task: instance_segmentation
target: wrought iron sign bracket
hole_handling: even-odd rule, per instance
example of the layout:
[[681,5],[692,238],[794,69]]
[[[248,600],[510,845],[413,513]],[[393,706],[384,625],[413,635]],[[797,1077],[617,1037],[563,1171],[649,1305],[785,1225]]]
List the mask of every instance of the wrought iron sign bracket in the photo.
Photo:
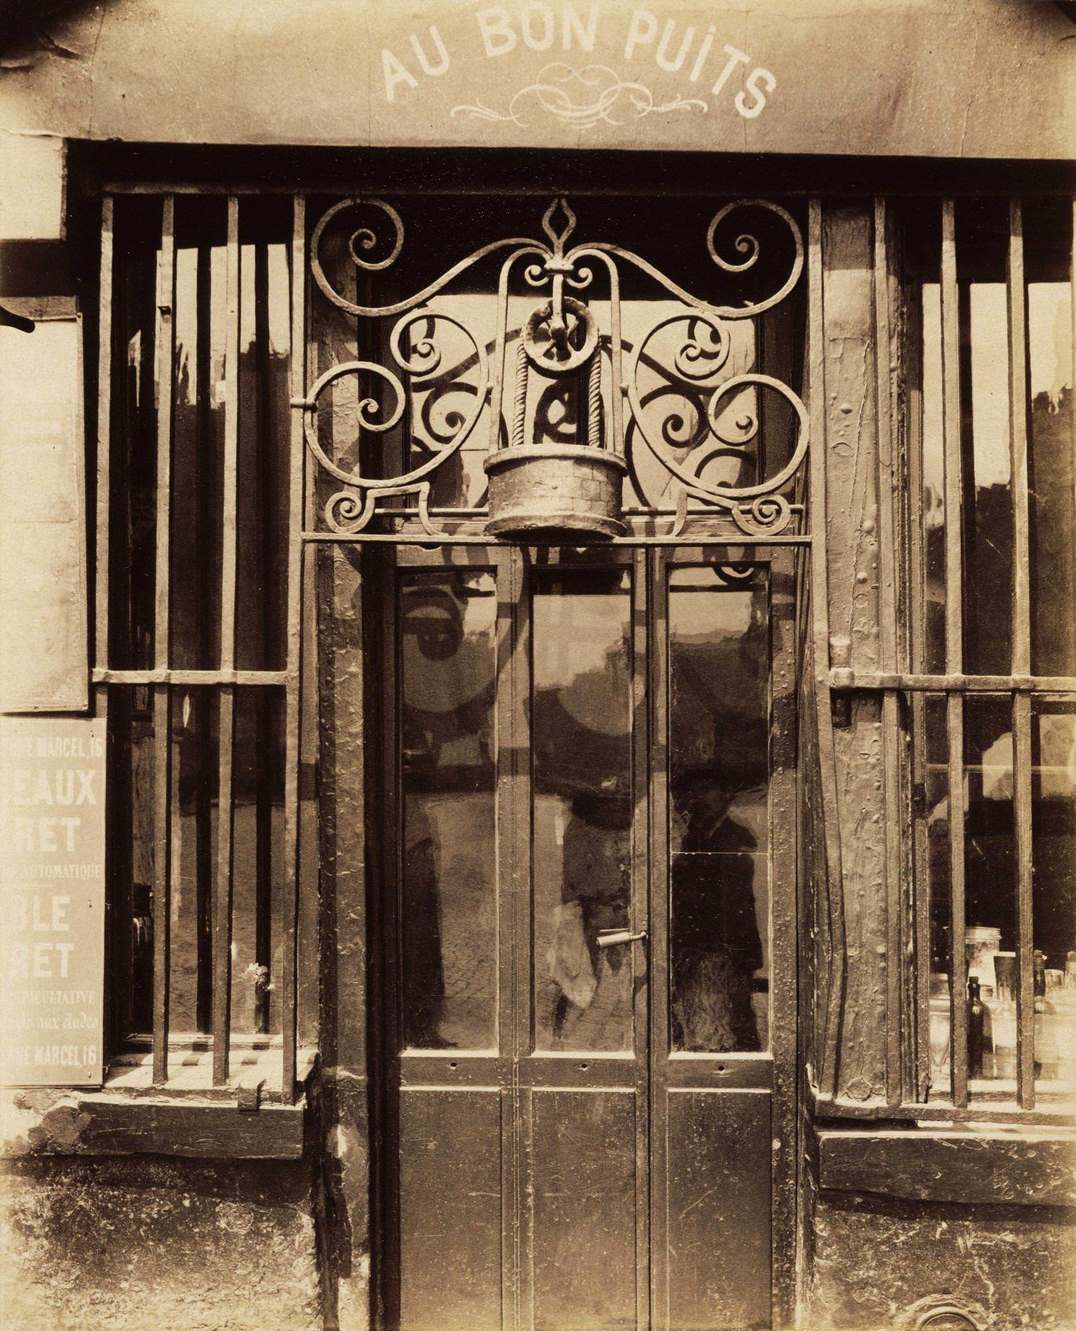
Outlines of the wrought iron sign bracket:
[[[759,542],[804,537],[803,508],[792,493],[802,482],[808,446],[808,415],[800,395],[780,378],[754,370],[731,373],[732,324],[758,318],[784,301],[798,284],[805,263],[802,236],[794,217],[776,203],[752,198],[727,204],[712,216],[704,238],[710,260],[724,273],[738,276],[755,267],[763,248],[756,234],[738,231],[731,260],[718,247],[730,218],[759,211],[788,230],[792,257],[779,285],[768,295],[739,304],[711,304],[690,293],[637,253],[605,241],[570,245],[578,220],[565,198],[553,199],[541,219],[543,238],[509,237],[476,248],[414,294],[394,303],[367,306],[347,298],[329,276],[322,252],[323,240],[351,215],[360,225],[347,227],[346,255],[361,274],[378,274],[395,264],[404,247],[404,223],[397,209],[381,198],[352,198],[331,205],[315,224],[309,247],[311,275],[324,298],[344,314],[388,330],[385,357],[344,359],[326,369],[290,407],[302,414],[303,439],[328,494],[319,486],[318,523],[327,539],[373,539],[379,516],[403,520],[434,540],[454,536],[447,518],[482,521],[481,536],[512,540],[588,542],[632,539],[631,517],[669,522],[658,540],[691,540],[691,518],[724,518],[735,535]],[[323,395],[345,377],[356,380],[357,457],[368,455],[371,440],[392,435],[404,466],[387,477],[337,457],[332,440],[332,414],[321,410]],[[435,474],[468,445],[482,424],[487,428],[485,502],[476,509],[437,510],[433,502]],[[494,327],[476,330],[449,300],[462,276],[496,255],[499,260]],[[420,438],[412,426],[413,402],[436,383],[460,384],[465,374],[468,406],[451,412],[436,439]],[[627,270],[655,285],[662,311],[632,343],[622,332],[621,278]],[[759,402],[766,393],[784,401],[791,436],[781,451],[785,461],[772,475],[763,475]],[[575,436],[568,442],[541,434],[532,401],[535,383],[549,385],[574,403]],[[663,394],[689,404],[694,424],[685,433],[681,417],[654,404]],[[663,477],[661,503],[654,504],[641,477],[643,454],[650,472]],[[538,296],[527,317],[510,322],[510,303],[531,290]],[[458,348],[461,336],[469,351],[452,361],[443,343],[448,330]],[[749,460],[757,469],[752,483],[740,483],[738,468]],[[624,482],[631,484],[638,507],[624,509]],[[657,367],[663,387],[645,386]]]

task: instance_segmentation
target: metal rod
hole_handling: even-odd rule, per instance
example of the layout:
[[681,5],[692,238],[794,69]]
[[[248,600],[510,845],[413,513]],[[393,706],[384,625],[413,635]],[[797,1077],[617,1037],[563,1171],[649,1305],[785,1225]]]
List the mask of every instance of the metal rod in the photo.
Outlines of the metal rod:
[[163,200],[155,327],[155,399],[157,404],[157,479],[154,650],[154,662],[158,669],[167,668],[169,657],[171,458],[175,331],[174,327],[175,267],[174,197],[167,194]]
[[516,367],[513,394],[513,414],[510,441],[512,447],[524,446],[525,438],[525,426],[528,383],[528,361],[524,344],[521,337],[517,348]]
[[886,691],[883,696],[882,719],[886,911],[886,1096],[889,1106],[900,1104],[903,1092],[901,1059],[903,954],[901,944],[902,899],[901,876],[902,854],[900,795],[900,747],[902,740],[899,713],[899,698],[895,691]]
[[[655,942],[648,952],[648,979],[651,1013],[650,1044],[651,1074],[651,1167],[654,1179],[664,1178],[668,1157],[667,1109],[667,1071],[671,1045],[670,996],[669,724],[668,562],[663,550],[649,554],[649,630],[650,634],[649,725],[649,749],[650,933]],[[650,1199],[651,1277],[651,1303],[656,1327],[669,1325],[670,1275],[668,1255],[669,1215],[661,1187],[652,1188]]]
[[[649,802],[648,775],[651,735],[647,703],[651,692],[648,676],[648,553],[641,548],[632,553],[630,678],[631,682],[631,780],[632,798],[631,833],[631,916],[636,937],[649,929],[650,874],[649,854],[650,830],[647,824]],[[649,1143],[651,1107],[649,1103],[651,1037],[648,1025],[649,960],[643,948],[634,948],[627,962],[633,974],[633,1017],[636,1050],[635,1083],[639,1118],[636,1127],[636,1176],[643,1194],[636,1204],[636,1307],[645,1308],[649,1305],[650,1197]],[[595,348],[594,363],[598,365],[601,348]],[[600,368],[591,371],[600,382]],[[601,406],[599,390],[598,411],[600,418]]]
[[233,836],[233,772],[235,693],[233,686],[224,686],[219,693],[219,753],[217,851],[217,868],[212,901],[212,991],[213,1085],[222,1085],[228,1081],[231,996],[231,979]]
[[171,796],[170,689],[166,684],[154,687],[154,840],[153,933],[153,1084],[160,1085],[167,1081],[168,1067],[170,953],[171,827]]
[[1035,1106],[1034,1060],[1032,809],[1031,698],[1027,695],[1016,695],[1013,700],[1014,780],[1014,799],[1013,806],[1017,884],[1016,941],[1018,985],[1017,990],[1017,1083],[1018,1103],[1025,1110]]
[[[284,874],[281,929],[282,937],[282,1097],[287,1101],[294,1098],[297,1055],[297,937],[299,797],[299,772],[301,757],[301,698],[303,574],[302,526],[303,522],[305,444],[302,413],[291,411],[288,538],[287,644],[286,696]],[[291,396],[301,397],[305,390],[305,333],[306,232],[305,197],[297,195],[293,205],[292,265]]]
[[1013,199],[1009,209],[1010,224],[1007,269],[1007,300],[1009,355],[1010,443],[1014,521],[1013,651],[1012,666],[1014,675],[1030,673],[1030,552],[1029,529],[1027,383],[1027,315],[1021,202]]
[[1076,693],[1076,677],[1015,675],[916,674],[853,671],[842,669],[830,671],[829,683],[832,689],[873,691],[894,689],[915,692],[1009,693],[1013,692],[1058,693]]
[[[913,794],[912,802],[914,909],[910,940],[915,960],[915,1043],[914,1098],[925,1101],[928,1093],[930,1076],[930,991],[932,929],[930,844],[925,800]],[[927,769],[927,699],[919,693],[910,696],[912,785],[914,791],[926,791]]]
[[950,986],[951,1082],[953,1104],[963,1108],[968,1102],[967,1011],[965,997],[967,985],[965,940],[965,812],[964,789],[964,701],[961,694],[953,693],[948,696],[948,776],[950,864]]
[[271,670],[241,670],[151,669],[111,669],[98,667],[91,673],[94,684],[102,683],[131,685],[146,684],[168,684],[190,686],[212,686],[233,685],[241,687],[262,686],[284,686],[287,682],[287,672]]
[[942,203],[941,293],[944,475],[946,594],[945,600],[946,630],[946,671],[960,673],[963,669],[963,642],[962,597],[963,591],[962,494],[959,305],[956,257],[955,206],[950,198]]
[[223,534],[222,538],[220,666],[223,671],[232,670],[235,664],[238,498],[240,290],[239,201],[234,195],[227,199],[226,300],[225,374],[223,484]]
[[603,443],[602,418],[602,397],[601,354],[600,346],[596,346],[587,369],[587,442],[590,447],[601,448]]
[[113,248],[114,202],[109,195],[102,200],[98,341],[97,424],[96,459],[97,466],[96,515],[95,647],[94,664],[105,665],[108,660],[109,548],[110,470],[112,394],[111,390],[112,322],[114,287]]
[[[420,532],[394,533],[361,532],[355,533],[308,531],[301,533],[303,543],[320,544],[348,544],[379,543],[399,546],[408,544],[432,548],[444,546],[474,545],[488,547],[492,544],[509,545],[482,534],[465,535],[450,533],[433,535]],[[730,532],[718,534],[695,534],[690,537],[678,536],[633,536],[615,537],[606,541],[589,543],[587,548],[602,549],[617,546],[646,546],[661,547],[711,545],[792,546],[810,547],[813,539],[808,535],[785,535],[764,537]],[[527,538],[528,546],[544,544]]]

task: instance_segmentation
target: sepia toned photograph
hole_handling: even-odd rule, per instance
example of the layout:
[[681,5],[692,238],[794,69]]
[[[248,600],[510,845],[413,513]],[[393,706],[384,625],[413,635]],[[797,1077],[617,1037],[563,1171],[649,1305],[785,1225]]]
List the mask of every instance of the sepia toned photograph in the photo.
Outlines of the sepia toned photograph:
[[1076,0],[0,0],[0,1331],[1076,1331]]

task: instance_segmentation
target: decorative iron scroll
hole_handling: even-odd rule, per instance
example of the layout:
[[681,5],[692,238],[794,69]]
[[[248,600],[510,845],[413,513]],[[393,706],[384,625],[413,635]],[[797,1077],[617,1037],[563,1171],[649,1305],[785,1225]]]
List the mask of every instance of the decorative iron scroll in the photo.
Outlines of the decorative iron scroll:
[[[801,232],[794,218],[775,202],[745,198],[718,209],[705,231],[705,251],[718,270],[735,278],[759,264],[763,243],[745,229],[735,235],[732,257],[723,252],[727,223],[746,211],[762,211],[788,232],[790,258],[774,291],[740,304],[713,304],[690,293],[636,252],[602,240],[569,246],[578,220],[565,199],[557,198],[546,208],[540,225],[545,239],[516,236],[495,240],[467,254],[418,291],[394,303],[368,306],[346,296],[329,276],[322,251],[327,231],[347,234],[347,256],[360,282],[393,267],[405,247],[404,222],[395,207],[380,198],[352,198],[331,205],[314,226],[309,249],[312,278],[334,307],[359,321],[393,319],[383,359],[355,358],[330,366],[292,406],[303,413],[305,441],[323,476],[340,484],[319,505],[331,531],[356,536],[384,509],[383,500],[414,500],[406,510],[432,535],[439,534],[430,493],[435,473],[463,449],[488,411],[488,457],[526,442],[528,374],[546,381],[578,381],[581,444],[622,458],[646,514],[668,513],[673,536],[683,532],[688,514],[725,514],[744,535],[761,540],[786,532],[798,506],[789,499],[808,452],[808,414],[793,387],[766,372],[730,372],[734,324],[757,318],[786,300],[801,278],[805,259]],[[318,431],[326,389],[352,375],[358,387],[354,418],[361,437],[408,434],[403,451],[408,464],[392,476],[376,475],[338,457]],[[494,255],[500,259],[492,327],[470,328],[447,302],[460,278]],[[712,472],[740,468],[749,457],[761,468],[760,433],[763,401],[781,403],[789,424],[778,470],[745,483]],[[622,331],[621,278],[628,269],[656,285],[661,315],[630,341]],[[467,382],[454,381],[443,344],[451,329],[456,346],[466,345]],[[648,473],[664,476],[662,504],[646,499],[639,447],[649,455]],[[510,328],[508,300],[528,291],[536,293],[530,316]],[[438,393],[466,392],[468,403],[434,412]],[[424,429],[421,438],[411,417],[417,414]]]

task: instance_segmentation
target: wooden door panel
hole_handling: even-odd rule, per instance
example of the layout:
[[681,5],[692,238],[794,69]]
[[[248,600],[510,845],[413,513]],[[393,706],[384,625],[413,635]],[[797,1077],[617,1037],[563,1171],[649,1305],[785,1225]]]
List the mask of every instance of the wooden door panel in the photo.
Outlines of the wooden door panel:
[[[788,634],[779,622],[775,559],[722,567],[730,552],[691,548],[674,551],[410,551],[403,584],[423,591],[406,602],[419,643],[396,662],[417,679],[473,642],[466,668],[485,683],[449,726],[451,683],[413,689],[393,791],[400,883],[424,887],[439,916],[400,894],[388,976],[421,1020],[398,1008],[388,1148],[398,1165],[396,1198],[388,1202],[398,1259],[390,1263],[390,1321],[405,1331],[760,1331],[773,1325],[772,1252],[786,1228],[773,1198],[773,1137],[787,1136],[785,1100],[774,1103],[775,1067],[783,1070],[794,1019],[794,976],[787,973],[791,856],[783,785],[791,769],[773,691],[791,661]],[[426,862],[407,855],[414,823],[434,847]],[[644,939],[598,948],[598,934],[611,927]],[[442,745],[440,765],[423,764],[422,742]],[[436,947],[421,926],[435,919]]]
[[590,1331],[636,1327],[636,1194],[638,1189],[636,1139],[636,1091],[632,1088],[601,1090],[536,1090],[529,1093],[529,1131],[527,1135],[529,1220],[532,1271],[533,1325],[536,1331]]
[[500,1331],[502,1286],[502,1175],[501,1144],[503,1094],[497,1089],[461,1090],[434,1087],[420,1089],[404,1088],[399,1096],[400,1326],[408,1331]]
[[670,1264],[668,1324],[670,1331],[743,1331],[770,1326],[771,1095],[765,1091],[670,1089],[665,1119],[667,1175],[664,1191]]

